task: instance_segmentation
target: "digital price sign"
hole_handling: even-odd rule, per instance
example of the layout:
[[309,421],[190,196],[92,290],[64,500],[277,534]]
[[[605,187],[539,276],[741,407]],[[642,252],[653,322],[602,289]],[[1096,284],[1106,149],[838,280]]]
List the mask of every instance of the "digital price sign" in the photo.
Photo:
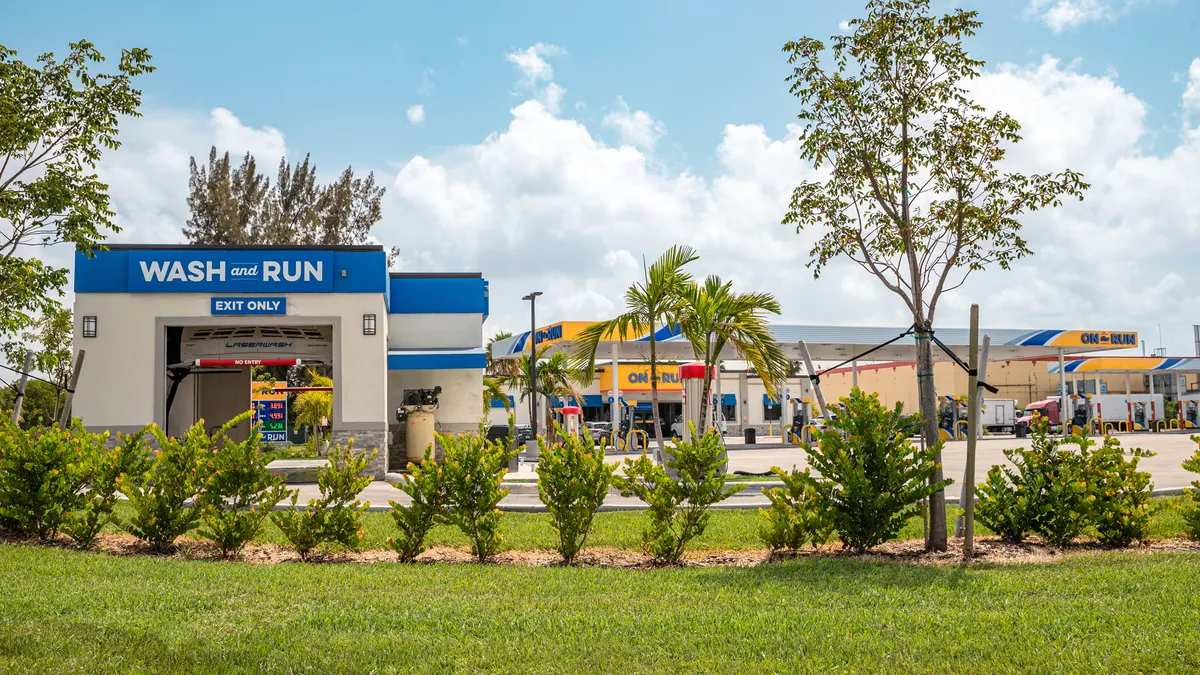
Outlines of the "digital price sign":
[[259,424],[263,442],[274,443],[287,443],[288,418],[287,411],[287,393],[275,390],[275,383],[255,383],[252,392],[252,402],[254,413],[253,424]]

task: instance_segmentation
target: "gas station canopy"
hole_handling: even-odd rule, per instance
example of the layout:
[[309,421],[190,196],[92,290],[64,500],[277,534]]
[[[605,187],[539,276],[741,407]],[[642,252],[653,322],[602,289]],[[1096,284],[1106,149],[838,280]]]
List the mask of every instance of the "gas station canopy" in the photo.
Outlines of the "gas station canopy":
[[[980,329],[980,336],[991,335],[990,360],[1001,361],[1134,348],[1139,344],[1137,332],[1127,331]],[[806,342],[814,361],[846,361],[908,331],[903,328],[859,327],[775,324],[769,327],[775,339],[789,358],[802,359],[800,341]],[[557,352],[573,353],[580,332],[593,322],[569,321],[549,325],[536,331],[537,346],[548,348],[547,355]],[[611,360],[615,354],[620,360],[649,360],[649,334],[622,341],[611,335],[600,342],[596,354],[596,360]],[[655,331],[657,359],[664,361],[685,361],[695,358],[692,346],[675,328],[663,327]],[[915,337],[907,335],[865,357],[861,361],[911,361],[916,359]],[[530,346],[530,332],[526,331],[492,344],[493,359],[519,358]],[[969,330],[964,328],[935,328],[935,336],[965,362],[968,356]],[[724,360],[736,360],[740,358],[734,349],[726,347],[719,357]],[[934,361],[948,361],[948,357],[936,345],[933,352]]]
[[[1152,357],[1130,356],[1128,357],[1086,357],[1074,359],[1065,363],[1064,373],[1068,374],[1097,373],[1150,373],[1161,374],[1165,373],[1178,374],[1200,373],[1200,357]],[[1057,363],[1049,365],[1048,373],[1055,374],[1059,373],[1059,367]]]

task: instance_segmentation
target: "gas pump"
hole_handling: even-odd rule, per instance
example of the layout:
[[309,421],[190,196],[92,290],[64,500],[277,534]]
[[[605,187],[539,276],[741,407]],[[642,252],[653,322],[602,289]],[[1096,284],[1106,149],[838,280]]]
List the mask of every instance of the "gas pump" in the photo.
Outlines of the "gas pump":
[[1200,401],[1194,400],[1179,400],[1181,421],[1181,427],[1190,429],[1200,428]]
[[563,420],[563,429],[567,436],[578,436],[580,432],[582,408],[578,406],[565,406],[559,410]]
[[939,427],[944,433],[939,434],[945,440],[951,440],[965,437],[965,428],[961,434],[959,429],[963,427],[967,417],[966,403],[962,398],[948,395],[940,397],[942,400],[939,407]]
[[[1076,435],[1090,435],[1091,431],[1092,414],[1091,395],[1089,394],[1082,397],[1075,395],[1071,396],[1073,403],[1074,411],[1072,421],[1072,433]],[[1082,405],[1078,403],[1080,398],[1085,399]]]
[[804,398],[791,400],[792,410],[791,439],[794,444],[801,445],[807,442],[811,442],[811,434],[807,432],[805,428],[811,424],[811,403],[810,399]]
[[1146,402],[1131,402],[1132,409],[1133,431],[1147,431],[1146,420]]

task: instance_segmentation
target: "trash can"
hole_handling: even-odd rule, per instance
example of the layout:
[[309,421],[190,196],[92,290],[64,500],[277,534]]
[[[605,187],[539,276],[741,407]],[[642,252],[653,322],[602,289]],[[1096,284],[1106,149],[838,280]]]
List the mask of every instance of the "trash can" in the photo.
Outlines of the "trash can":
[[743,432],[744,438],[744,442],[747,444],[756,444],[756,429],[753,427],[746,427]]
[[1028,431],[1028,422],[1020,421],[1015,424],[1014,430],[1016,438],[1026,438]]

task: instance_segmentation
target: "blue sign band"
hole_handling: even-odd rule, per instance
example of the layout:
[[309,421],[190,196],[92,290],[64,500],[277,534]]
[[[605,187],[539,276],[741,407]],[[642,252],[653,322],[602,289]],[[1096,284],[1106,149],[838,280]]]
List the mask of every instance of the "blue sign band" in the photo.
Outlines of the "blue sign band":
[[286,315],[287,311],[286,297],[212,297],[211,302],[211,315]]

